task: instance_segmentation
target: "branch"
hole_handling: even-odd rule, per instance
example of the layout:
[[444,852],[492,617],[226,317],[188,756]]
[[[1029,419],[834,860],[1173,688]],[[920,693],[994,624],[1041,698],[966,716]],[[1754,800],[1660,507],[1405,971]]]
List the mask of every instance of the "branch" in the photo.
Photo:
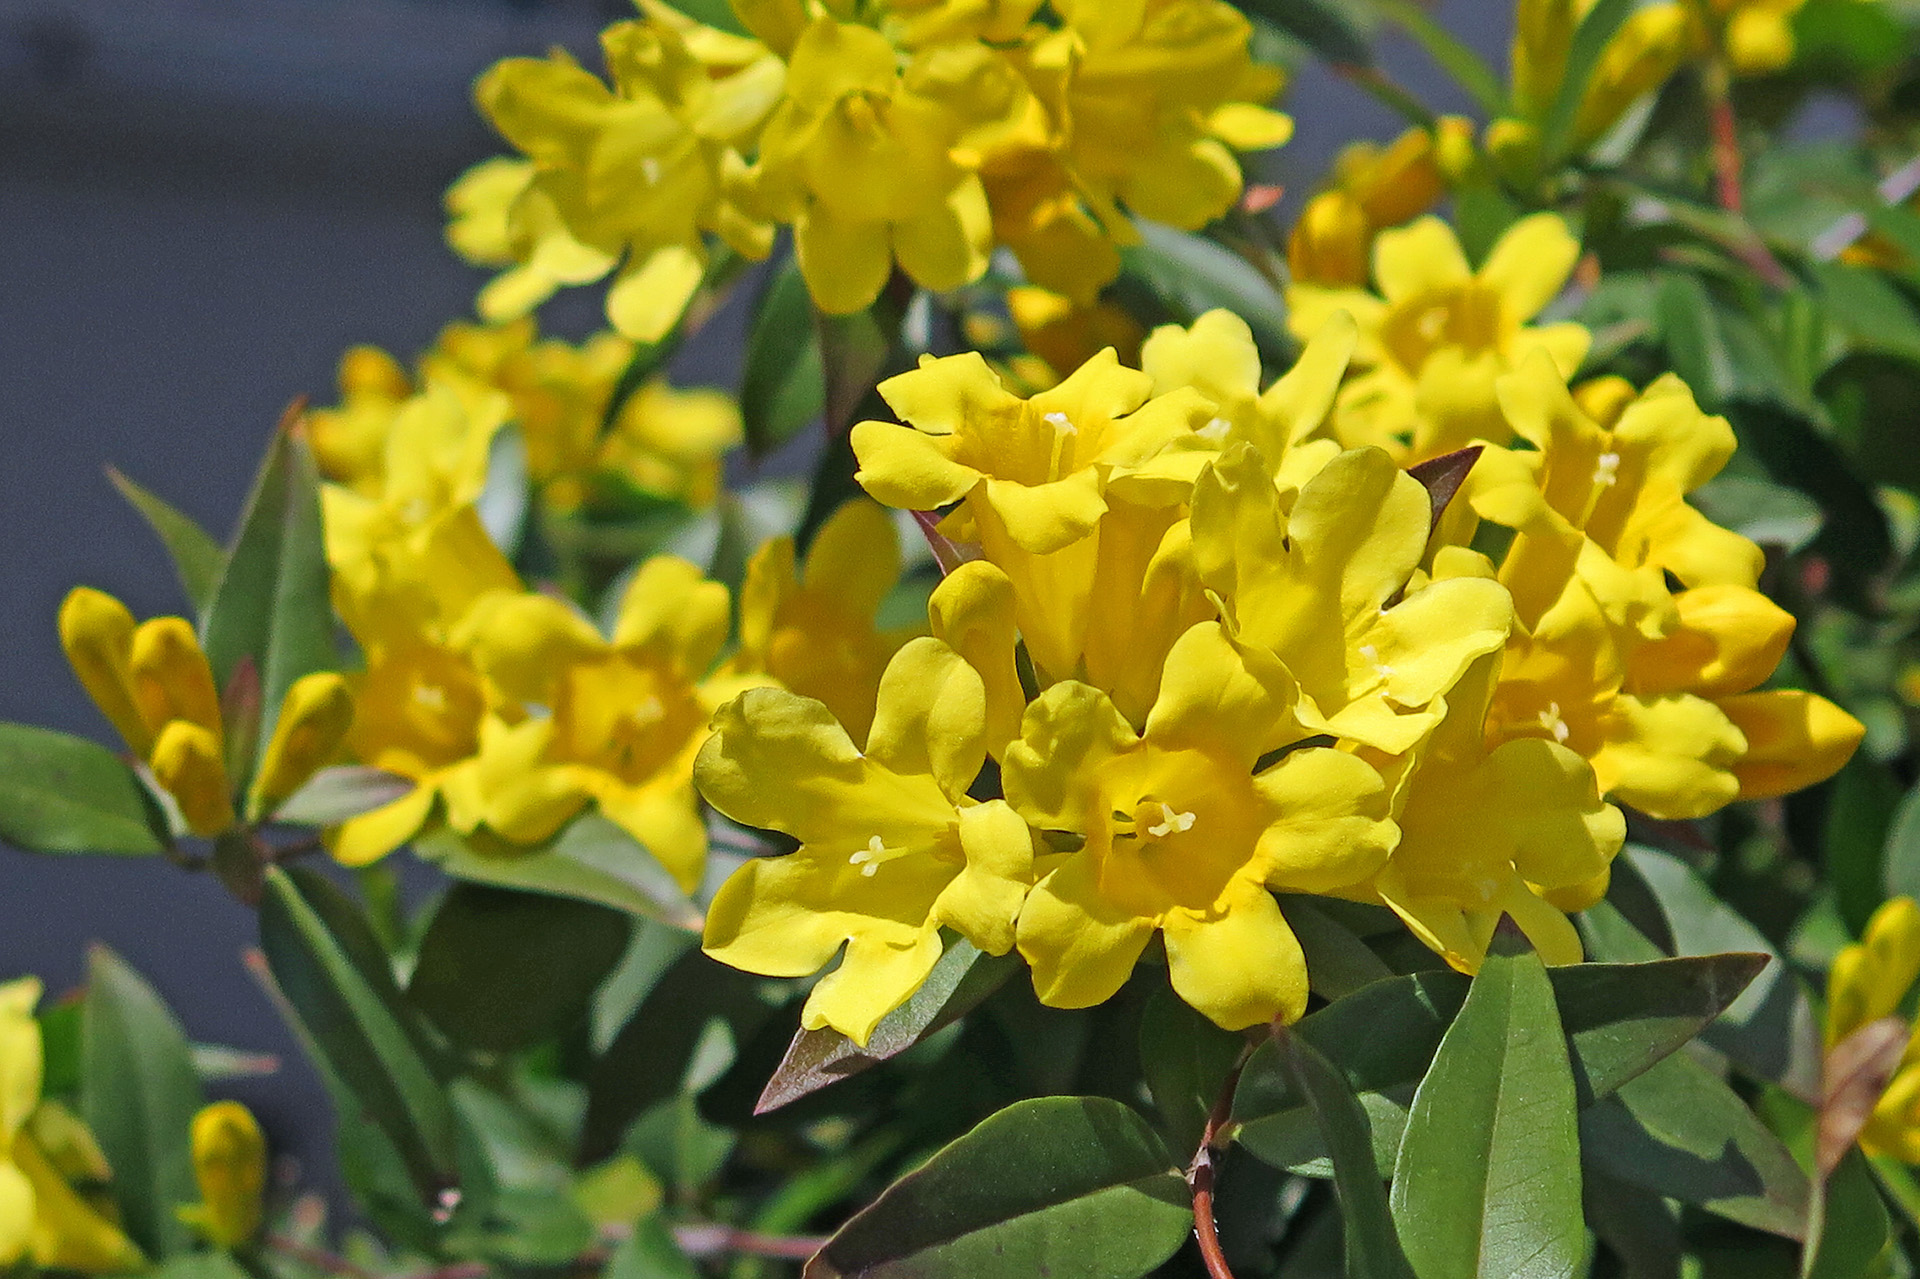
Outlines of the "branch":
[[1192,1196],[1196,1240],[1210,1279],[1234,1279],[1219,1238],[1214,1211],[1214,1189],[1217,1165],[1215,1152],[1223,1148],[1220,1135],[1230,1121],[1233,1097],[1244,1066],[1254,1047],[1249,1043],[1225,1078],[1212,1107],[1199,1145],[1187,1170],[1186,1177]]

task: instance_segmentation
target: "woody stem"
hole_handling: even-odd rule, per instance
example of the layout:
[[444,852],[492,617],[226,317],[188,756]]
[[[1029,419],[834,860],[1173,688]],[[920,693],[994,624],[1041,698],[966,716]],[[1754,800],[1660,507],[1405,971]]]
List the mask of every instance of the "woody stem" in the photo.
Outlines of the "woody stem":
[[1233,1097],[1244,1066],[1253,1051],[1249,1044],[1228,1073],[1210,1111],[1202,1138],[1186,1173],[1194,1212],[1196,1241],[1210,1279],[1234,1279],[1219,1238],[1214,1212],[1214,1196],[1218,1152],[1224,1148],[1220,1135],[1230,1122]]

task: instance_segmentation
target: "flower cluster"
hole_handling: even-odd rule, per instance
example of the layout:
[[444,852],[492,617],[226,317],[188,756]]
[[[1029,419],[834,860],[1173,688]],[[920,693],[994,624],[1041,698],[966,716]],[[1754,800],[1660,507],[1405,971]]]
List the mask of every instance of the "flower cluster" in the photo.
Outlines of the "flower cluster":
[[808,5],[801,0],[739,0],[734,9],[749,38],[699,24],[660,3],[604,32],[605,81],[564,55],[499,62],[479,82],[480,107],[521,157],[494,159],[472,170],[449,192],[450,242],[473,262],[507,268],[480,295],[481,314],[496,321],[522,316],[561,286],[614,276],[606,306],[615,328],[644,343],[671,332],[711,267],[714,240],[748,259],[768,256],[777,226],[790,226],[806,283],[821,310],[844,314],[870,305],[896,268],[923,288],[949,290],[981,278],[996,245],[1010,249],[1032,281],[1086,305],[1120,270],[1119,248],[1137,238],[1131,214],[1194,230],[1231,209],[1243,186],[1236,153],[1281,145],[1292,125],[1264,105],[1279,89],[1279,74],[1250,60],[1248,20],[1223,0],[1054,3],[1043,17],[1037,0]]
[[[1333,307],[1292,371],[1266,388],[1250,331],[1225,311],[1152,333],[1134,370],[1106,351],[1051,388],[1021,399],[976,354],[931,358],[879,388],[902,422],[864,421],[852,433],[861,484],[887,506],[936,513],[952,567],[929,602],[930,634],[898,650],[858,719],[792,689],[757,689],[723,709],[694,771],[706,799],[735,821],[792,835],[797,852],[751,862],[725,884],[707,921],[708,953],[751,971],[797,977],[842,956],[804,1016],[861,1040],[927,977],[946,927],[991,954],[1019,950],[1044,1004],[1082,1008],[1113,996],[1158,938],[1175,992],[1228,1029],[1303,1014],[1310,975],[1279,894],[1318,894],[1386,905],[1452,966],[1474,972],[1502,915],[1512,916],[1550,963],[1578,962],[1583,948],[1565,913],[1597,902],[1625,833],[1619,802],[1663,818],[1698,817],[1737,799],[1776,795],[1831,775],[1859,742],[1861,725],[1820,697],[1754,690],[1780,659],[1793,620],[1755,590],[1761,553],[1684,501],[1732,452],[1732,433],[1670,376],[1640,392],[1615,380],[1568,388],[1550,336],[1523,328],[1571,263],[1571,239],[1550,219],[1523,223],[1475,276],[1435,222],[1381,246],[1394,297],[1359,322]],[[1346,439],[1397,344],[1418,341],[1486,384],[1475,413],[1433,423],[1431,401],[1401,396],[1412,429],[1391,451]],[[1398,460],[1437,440],[1474,446],[1411,475]],[[1482,522],[1502,528],[1503,555],[1483,554]]]

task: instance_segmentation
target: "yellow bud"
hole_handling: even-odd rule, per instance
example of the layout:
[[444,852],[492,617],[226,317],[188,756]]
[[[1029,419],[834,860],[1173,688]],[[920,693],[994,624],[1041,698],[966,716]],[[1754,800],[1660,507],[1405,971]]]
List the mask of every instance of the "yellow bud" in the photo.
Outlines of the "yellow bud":
[[1524,186],[1532,183],[1539,164],[1540,141],[1538,128],[1530,122],[1511,118],[1493,120],[1485,130],[1484,145],[1495,166],[1508,181]]
[[1296,282],[1341,286],[1364,287],[1367,279],[1372,227],[1364,209],[1352,196],[1336,190],[1316,196],[1304,209],[1287,243],[1289,265]]
[[261,1227],[266,1165],[265,1139],[253,1115],[237,1101],[220,1101],[203,1108],[192,1121],[191,1142],[194,1170],[202,1198],[201,1210],[194,1214],[194,1221],[210,1242],[221,1248],[234,1248],[249,1242]]
[[197,835],[212,837],[232,828],[237,821],[227,787],[220,743],[213,733],[198,724],[176,718],[162,729],[151,754],[150,766],[157,782],[174,797],[190,830]]
[[70,592],[59,609],[58,626],[62,646],[78,680],[134,753],[144,758],[152,747],[152,735],[134,699],[130,671],[130,662],[135,623],[127,608],[111,596],[92,588],[80,587]]
[[1613,431],[1626,409],[1638,400],[1640,392],[1624,378],[1610,375],[1586,380],[1572,389],[1572,397],[1583,413],[1604,430]]
[[1469,118],[1458,116],[1445,116],[1437,122],[1435,134],[1435,163],[1448,185],[1459,185],[1474,178],[1480,166],[1479,152],[1475,144],[1475,125]]
[[1591,0],[1519,0],[1515,17],[1515,34],[1511,51],[1513,98],[1517,110],[1535,120],[1544,116],[1557,95],[1576,28]]
[[1665,2],[1637,10],[1620,27],[1606,47],[1582,101],[1575,123],[1575,142],[1581,146],[1597,140],[1611,128],[1637,99],[1664,84],[1695,50],[1695,25],[1682,5]]
[[223,729],[219,697],[207,659],[190,624],[181,617],[159,617],[141,624],[133,633],[130,662],[133,696],[150,731],[158,734],[170,721],[183,720],[208,731],[218,744]]
[[1426,128],[1410,129],[1380,153],[1362,181],[1349,188],[1362,207],[1372,227],[1379,228],[1399,225],[1430,210],[1445,194],[1445,180],[1435,162],[1435,137]]
[[1735,73],[1742,76],[1764,75],[1783,70],[1792,60],[1796,49],[1789,15],[1752,7],[1737,11],[1729,21],[1725,39],[1726,54]]
[[411,381],[403,367],[385,351],[371,345],[358,345],[350,348],[342,357],[338,373],[338,383],[343,397],[373,395],[402,400],[412,393]]
[[335,754],[353,721],[354,703],[345,679],[335,672],[323,672],[306,675],[289,687],[261,764],[249,791],[248,815],[255,819],[271,812]]

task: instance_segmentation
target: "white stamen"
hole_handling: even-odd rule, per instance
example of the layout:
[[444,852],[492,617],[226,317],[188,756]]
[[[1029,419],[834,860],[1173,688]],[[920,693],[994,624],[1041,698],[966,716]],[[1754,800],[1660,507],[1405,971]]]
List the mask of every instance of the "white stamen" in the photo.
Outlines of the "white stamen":
[[417,704],[434,711],[441,711],[446,708],[447,700],[445,689],[437,685],[426,684],[417,686],[412,690],[411,698]]
[[1361,657],[1369,663],[1376,675],[1383,679],[1392,675],[1393,671],[1392,667],[1380,661],[1377,649],[1372,645],[1361,645],[1358,650]]
[[1564,744],[1570,736],[1570,729],[1561,715],[1561,709],[1557,701],[1549,704],[1548,709],[1539,713],[1537,717],[1542,727],[1550,731],[1557,743]]
[[1214,417],[1203,426],[1197,429],[1195,434],[1211,442],[1217,442],[1225,439],[1231,430],[1231,423],[1220,417]]
[[1195,814],[1188,812],[1177,812],[1169,805],[1160,803],[1163,819],[1161,823],[1149,828],[1149,834],[1157,838],[1162,838],[1176,832],[1185,833],[1193,827],[1197,819]]
[[852,853],[849,858],[849,863],[860,868],[863,876],[870,877],[876,873],[879,867],[878,859],[887,852],[881,837],[877,835],[871,838],[866,849]]
[[1618,471],[1622,460],[1620,454],[1612,451],[1601,455],[1597,460],[1593,481],[1596,485],[1613,486],[1618,482]]
[[628,712],[627,718],[634,725],[641,728],[653,727],[665,718],[664,708],[657,696],[649,695],[644,701]]
[[1077,429],[1064,412],[1054,411],[1044,415],[1043,420],[1053,427],[1056,432],[1062,435],[1069,436],[1077,435]]
[[1430,342],[1437,341],[1443,333],[1448,317],[1448,313],[1445,307],[1434,307],[1424,312],[1415,325],[1423,339]]
[[644,180],[649,186],[658,184],[662,173],[662,167],[659,160],[651,155],[642,158],[641,169]]

